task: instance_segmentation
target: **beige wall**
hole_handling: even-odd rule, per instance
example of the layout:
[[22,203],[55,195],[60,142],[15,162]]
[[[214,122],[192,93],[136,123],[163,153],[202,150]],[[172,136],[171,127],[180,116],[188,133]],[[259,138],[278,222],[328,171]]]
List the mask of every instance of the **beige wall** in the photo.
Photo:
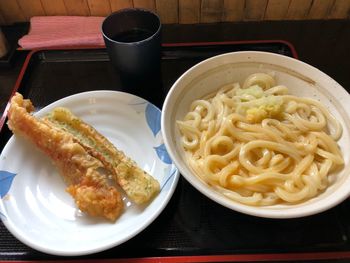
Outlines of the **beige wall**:
[[28,21],[32,16],[53,15],[105,16],[112,12],[125,7],[141,7],[150,9],[156,11],[160,16],[163,23],[179,23],[183,24],[194,23],[202,23],[244,21],[275,20],[292,20],[315,19],[349,19],[350,0],[0,0],[0,25],[9,24],[16,22]]

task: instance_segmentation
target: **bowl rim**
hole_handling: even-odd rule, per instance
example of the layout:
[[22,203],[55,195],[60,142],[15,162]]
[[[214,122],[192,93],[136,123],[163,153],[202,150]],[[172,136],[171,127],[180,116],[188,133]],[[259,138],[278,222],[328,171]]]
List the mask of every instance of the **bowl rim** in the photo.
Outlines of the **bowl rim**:
[[[292,205],[286,209],[278,209],[278,206],[260,207],[247,205],[236,202],[225,197],[220,193],[210,188],[207,184],[191,173],[187,174],[190,170],[184,162],[177,157],[171,143],[170,124],[168,125],[172,111],[170,106],[174,95],[178,90],[178,85],[185,81],[189,74],[196,73],[200,73],[190,79],[192,80],[205,71],[200,71],[201,67],[209,63],[214,63],[224,61],[227,63],[252,62],[257,58],[261,58],[266,61],[266,57],[271,58],[278,67],[282,65],[272,59],[289,62],[288,67],[283,66],[302,75],[303,69],[308,69],[312,80],[314,75],[323,81],[327,82],[337,89],[332,95],[339,101],[348,100],[348,103],[341,103],[348,113],[350,113],[349,93],[337,82],[328,75],[315,67],[302,61],[286,56],[274,53],[259,51],[239,51],[226,53],[214,56],[204,60],[196,64],[183,73],[174,83],[170,89],[164,101],[161,119],[161,127],[164,143],[171,158],[183,177],[194,187],[201,193],[217,203],[232,210],[257,217],[282,219],[304,217],[323,212],[337,205],[350,196],[350,190],[343,186],[330,195],[332,197],[327,196],[321,203],[321,199],[308,205],[306,210],[304,205]],[[343,185],[350,184],[350,175],[344,178]],[[187,85],[183,85],[179,90],[183,90]],[[316,83],[322,82],[318,80]],[[244,61],[241,60],[246,57]],[[234,60],[238,57],[238,60]]]

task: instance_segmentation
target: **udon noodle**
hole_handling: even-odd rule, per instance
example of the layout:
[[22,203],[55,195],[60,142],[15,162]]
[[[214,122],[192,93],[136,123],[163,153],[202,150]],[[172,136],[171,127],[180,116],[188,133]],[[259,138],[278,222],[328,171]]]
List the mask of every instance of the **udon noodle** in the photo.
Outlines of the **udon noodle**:
[[177,122],[181,135],[181,143],[185,152],[185,157],[189,165],[196,175],[227,197],[241,203],[257,206],[263,206],[281,203],[295,203],[302,202],[316,196],[330,185],[329,174],[342,167],[344,162],[341,152],[336,141],[341,137],[342,129],[340,124],[321,103],[316,100],[289,95],[287,86],[277,85],[273,75],[262,73],[256,73],[251,75],[246,79],[241,87],[239,83],[233,83],[222,87],[216,92],[193,102],[183,120]]

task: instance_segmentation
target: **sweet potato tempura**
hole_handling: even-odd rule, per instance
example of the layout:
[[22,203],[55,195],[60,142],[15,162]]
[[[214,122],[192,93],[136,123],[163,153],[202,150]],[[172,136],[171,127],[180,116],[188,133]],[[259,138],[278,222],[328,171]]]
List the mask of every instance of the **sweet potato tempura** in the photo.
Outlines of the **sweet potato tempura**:
[[91,155],[78,143],[74,139],[72,135],[54,127],[37,118],[30,114],[34,108],[30,100],[24,100],[21,94],[17,93],[12,97],[10,108],[8,114],[8,126],[14,133],[24,137],[33,143],[53,160],[54,163],[58,168],[68,186],[67,190],[75,200],[76,204],[80,210],[92,216],[101,216],[112,221],[116,220],[123,210],[123,203],[120,194],[115,187],[108,184],[107,177],[103,171],[106,170],[101,161]]

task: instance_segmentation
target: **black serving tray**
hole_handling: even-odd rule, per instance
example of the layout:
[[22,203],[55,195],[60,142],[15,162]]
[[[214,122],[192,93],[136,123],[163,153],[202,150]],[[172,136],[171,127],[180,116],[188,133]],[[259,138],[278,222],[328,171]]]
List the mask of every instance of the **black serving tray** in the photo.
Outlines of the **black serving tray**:
[[[74,259],[125,259],[143,262],[161,257],[163,262],[185,261],[189,262],[230,261],[279,261],[319,259],[339,259],[350,258],[350,231],[350,204],[347,200],[336,207],[320,214],[303,218],[279,220],[258,218],[233,211],[215,203],[200,193],[181,177],[175,192],[166,208],[152,224],[137,236],[121,245],[103,252]],[[105,49],[64,49],[62,50],[37,50],[29,53],[13,91],[18,91],[40,108],[66,96],[85,91],[104,89],[120,90],[130,92],[121,83],[118,74],[111,64]],[[161,76],[156,80],[146,82],[140,95],[161,107],[165,96],[172,85],[179,76],[192,66],[205,59],[222,53],[246,50],[254,50],[271,52],[297,58],[297,55],[292,45],[283,41],[253,41],[249,42],[199,43],[163,44]],[[23,244],[10,234],[0,221],[0,260],[56,260],[62,258],[41,253]],[[0,148],[1,150],[11,135],[6,125],[6,110],[0,128]],[[10,98],[0,98],[5,101]]]

